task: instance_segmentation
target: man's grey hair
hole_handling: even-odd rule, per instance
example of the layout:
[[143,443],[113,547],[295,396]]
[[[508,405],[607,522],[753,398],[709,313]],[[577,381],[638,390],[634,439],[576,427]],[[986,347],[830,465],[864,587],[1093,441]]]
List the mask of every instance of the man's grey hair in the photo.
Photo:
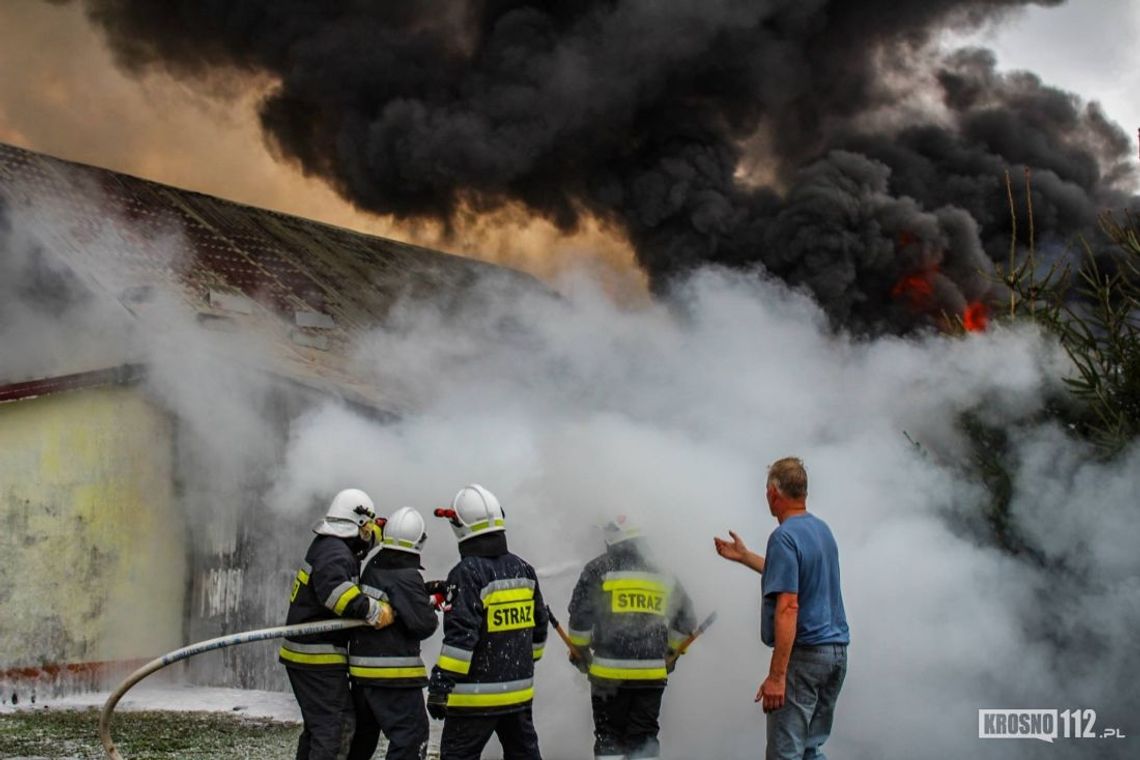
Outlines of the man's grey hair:
[[806,469],[801,459],[794,457],[785,457],[774,462],[768,469],[768,483],[773,484],[782,495],[791,499],[801,499],[806,498],[807,494],[808,481]]

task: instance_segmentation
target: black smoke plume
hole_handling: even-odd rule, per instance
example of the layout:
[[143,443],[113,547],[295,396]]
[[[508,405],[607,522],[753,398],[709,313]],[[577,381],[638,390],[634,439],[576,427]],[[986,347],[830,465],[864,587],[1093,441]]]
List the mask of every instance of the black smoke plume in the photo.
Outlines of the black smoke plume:
[[996,295],[988,270],[1008,253],[1010,226],[1004,172],[1018,178],[1018,204],[1025,204],[1022,173],[1031,170],[1037,241],[1058,248],[1094,227],[1097,210],[1127,203],[1126,137],[1100,110],[1027,74],[998,74],[990,53],[973,49],[942,57],[934,44],[941,31],[984,23],[1023,5],[1058,5],[1058,0],[573,0],[545,3],[504,0],[418,0],[412,3],[351,0],[79,0],[106,33],[121,63],[134,71],[155,65],[192,78],[227,70],[268,73],[279,83],[261,106],[262,123],[276,149],[365,209],[386,214],[452,220],[457,214],[519,204],[569,230],[587,213],[617,225],[629,237],[656,290],[705,263],[764,270],[813,292],[835,323],[859,331],[904,330]]

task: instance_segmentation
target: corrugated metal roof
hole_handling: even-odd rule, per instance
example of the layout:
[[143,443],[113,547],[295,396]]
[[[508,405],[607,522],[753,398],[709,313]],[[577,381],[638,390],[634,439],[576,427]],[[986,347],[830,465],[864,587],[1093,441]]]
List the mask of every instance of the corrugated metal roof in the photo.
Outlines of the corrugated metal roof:
[[[218,329],[252,328],[264,334],[281,365],[274,368],[296,379],[327,380],[374,398],[376,391],[347,373],[346,350],[356,336],[380,324],[398,298],[427,297],[445,303],[460,298],[479,275],[498,272],[525,289],[544,289],[533,277],[492,265],[185,190],[0,144],[0,185],[17,204],[22,201],[41,217],[53,237],[43,243],[145,321],[145,305],[157,291],[175,293],[199,313],[199,322]],[[92,251],[94,241],[101,241],[97,261]]]

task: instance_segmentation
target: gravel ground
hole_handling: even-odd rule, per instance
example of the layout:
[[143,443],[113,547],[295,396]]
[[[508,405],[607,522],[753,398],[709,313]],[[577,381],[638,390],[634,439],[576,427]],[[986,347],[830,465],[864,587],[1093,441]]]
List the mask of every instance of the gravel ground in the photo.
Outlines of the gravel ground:
[[[123,760],[293,760],[300,729],[298,722],[213,712],[151,710],[115,713],[112,734]],[[106,760],[98,736],[99,710],[92,708],[42,707],[0,712],[0,758],[7,760]],[[428,753],[428,760],[438,760],[438,736],[434,730]],[[386,741],[382,737],[374,757],[383,758],[386,748]]]
[[[215,713],[139,711],[115,715],[113,736],[125,760],[290,760],[294,757],[299,724]],[[0,714],[0,758],[27,758],[61,760],[102,760],[105,756],[98,738],[98,711],[93,709],[76,710],[39,708]]]

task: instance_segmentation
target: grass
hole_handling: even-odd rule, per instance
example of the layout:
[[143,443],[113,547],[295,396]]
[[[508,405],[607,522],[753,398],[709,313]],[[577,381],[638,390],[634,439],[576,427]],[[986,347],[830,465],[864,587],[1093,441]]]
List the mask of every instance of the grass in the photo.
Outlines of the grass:
[[[112,734],[124,760],[202,760],[293,760],[300,726],[296,724],[215,713],[154,712],[124,712],[115,716]],[[102,760],[105,756],[98,738],[98,710],[37,709],[0,715],[0,758],[24,757],[75,760]]]

